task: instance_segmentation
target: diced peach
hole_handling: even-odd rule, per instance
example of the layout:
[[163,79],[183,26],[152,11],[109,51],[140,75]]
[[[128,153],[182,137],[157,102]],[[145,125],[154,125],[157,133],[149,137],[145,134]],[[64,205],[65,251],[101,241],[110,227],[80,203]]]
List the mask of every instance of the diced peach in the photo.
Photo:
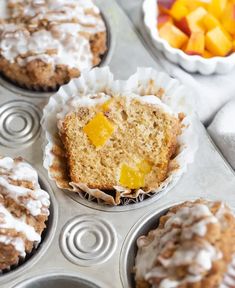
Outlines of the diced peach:
[[183,18],[177,23],[177,25],[182,31],[188,35],[189,35],[194,32],[204,32],[204,29],[202,25],[202,21],[207,12],[203,7],[199,7],[193,11]]
[[170,15],[177,21],[179,21],[189,13],[189,11],[187,7],[180,2],[178,1],[176,1],[173,5],[170,10]]
[[159,33],[160,37],[166,40],[172,47],[177,48],[181,48],[182,46],[188,39],[187,35],[182,32],[182,31],[172,24],[170,23],[166,23],[159,29]]
[[233,42],[233,48],[232,49],[234,53],[235,51],[235,39]]
[[167,9],[170,9],[176,0],[158,0],[158,5]]
[[222,12],[221,21],[222,25],[227,32],[231,34],[235,34],[235,4],[229,3],[228,4],[225,9],[223,13]]
[[101,112],[97,114],[83,127],[84,134],[85,132],[87,136],[91,142],[95,147],[99,147],[104,145],[111,136],[114,130],[114,125],[104,116],[102,112]]
[[199,7],[204,7],[205,9],[208,5],[209,4],[199,0],[178,0],[178,2],[179,2],[187,7],[189,11],[192,11]]
[[193,32],[190,37],[186,48],[185,51],[187,54],[192,55],[202,55],[204,51],[205,47],[205,40],[204,33],[202,32]]
[[104,113],[105,112],[109,111],[110,105],[113,101],[113,99],[111,98],[105,102],[101,105],[101,109]]
[[204,51],[202,56],[205,58],[212,58],[213,56],[209,51],[205,50]]
[[159,4],[158,5],[158,11],[157,12],[161,14],[164,14],[169,15],[170,13],[170,9],[167,8]]
[[208,11],[212,14],[217,18],[219,19],[225,8],[227,3],[227,0],[211,0],[211,3],[209,5]]
[[186,49],[188,44],[188,41],[186,42],[185,43],[181,48],[181,50],[185,52]]
[[217,27],[207,32],[206,37],[206,49],[215,56],[225,56],[231,51],[232,47],[232,42],[223,31],[220,27]]
[[120,174],[119,183],[123,186],[132,189],[137,189],[143,187],[145,183],[145,174],[141,173],[138,169],[133,168],[125,164],[122,164]]
[[204,28],[205,26],[206,31],[208,31],[218,26],[220,26],[220,23],[216,17],[212,14],[209,13],[205,15],[202,21]]
[[158,17],[158,29],[159,29],[166,23],[173,23],[173,20],[171,16],[166,14],[160,14]]

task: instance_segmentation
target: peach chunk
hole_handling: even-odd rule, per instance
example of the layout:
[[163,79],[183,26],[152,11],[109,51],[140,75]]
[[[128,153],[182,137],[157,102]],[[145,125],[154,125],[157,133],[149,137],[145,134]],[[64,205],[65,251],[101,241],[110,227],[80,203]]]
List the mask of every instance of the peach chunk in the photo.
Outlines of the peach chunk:
[[204,29],[202,25],[202,21],[207,12],[204,7],[199,7],[197,8],[179,21],[177,25],[182,31],[189,35],[194,32],[204,32]]
[[202,56],[205,58],[212,58],[213,56],[209,51],[205,50],[204,51]]
[[177,1],[186,6],[189,10],[190,11],[192,11],[199,7],[204,7],[205,9],[208,5],[208,3],[207,3],[202,0],[203,1],[199,0],[177,0]]
[[227,32],[231,34],[235,34],[235,4],[231,3],[229,3],[226,7],[221,17],[221,21],[222,25]]
[[104,116],[102,112],[100,112],[93,118],[83,127],[83,131],[84,131],[91,142],[95,147],[99,147],[104,145],[111,136],[114,130],[114,125]]
[[145,174],[140,171],[137,169],[135,169],[125,164],[122,164],[120,173],[120,177],[119,182],[122,186],[132,189],[137,189],[144,186],[145,184]]
[[232,47],[232,42],[220,27],[217,27],[207,32],[206,37],[206,49],[211,53],[216,56],[225,56],[231,51]]
[[173,20],[171,16],[166,14],[160,14],[158,17],[158,23],[157,21],[158,27],[159,30],[165,23],[173,23]]
[[211,0],[211,3],[209,4],[208,11],[212,14],[217,18],[219,19],[227,4],[227,0]]
[[181,48],[186,41],[187,43],[188,37],[184,33],[171,23],[166,23],[159,29],[159,33],[160,37],[166,40],[172,47],[177,48]]
[[232,51],[235,52],[235,41],[234,39],[232,46],[233,44]]
[[205,40],[204,33],[200,32],[193,32],[191,35],[185,50],[186,53],[190,55],[202,55],[204,51],[205,47]]
[[205,26],[206,31],[208,31],[218,26],[220,26],[220,23],[217,18],[213,15],[209,13],[206,15],[205,16],[202,21],[204,28]]
[[187,7],[179,1],[176,1],[173,5],[170,10],[170,15],[177,21],[179,21],[189,13],[189,11]]
[[105,102],[101,105],[101,109],[104,113],[105,112],[109,111],[111,103],[113,102],[113,99],[111,98]]

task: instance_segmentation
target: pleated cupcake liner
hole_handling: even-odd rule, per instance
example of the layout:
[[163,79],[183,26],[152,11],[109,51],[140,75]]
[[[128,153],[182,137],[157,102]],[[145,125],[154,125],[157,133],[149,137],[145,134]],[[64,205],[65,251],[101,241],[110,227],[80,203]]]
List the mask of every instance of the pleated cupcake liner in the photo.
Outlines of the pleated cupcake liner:
[[[151,68],[138,68],[137,72],[126,81],[116,80],[107,66],[102,68],[95,68],[89,71],[83,72],[79,78],[73,80],[66,85],[62,86],[57,93],[52,96],[43,111],[42,126],[45,133],[45,139],[43,147],[44,153],[44,167],[47,169],[49,178],[55,181],[58,188],[65,189],[77,193],[88,200],[111,205],[126,205],[132,203],[141,202],[147,198],[157,195],[156,197],[160,197],[174,187],[183,174],[187,171],[188,165],[193,162],[195,154],[198,148],[198,139],[195,127],[196,116],[194,114],[195,100],[189,90],[174,79],[162,72],[158,72]],[[87,97],[98,93],[104,93],[107,95],[121,95],[136,94],[142,96],[153,95],[159,98],[164,105],[168,106],[175,115],[179,113],[184,113],[185,117],[182,121],[182,132],[178,137],[178,142],[179,148],[174,158],[170,161],[169,166],[170,168],[166,179],[156,190],[146,191],[140,189],[132,191],[123,187],[114,187],[114,190],[109,192],[98,189],[91,189],[84,183],[73,183],[70,181],[66,165],[66,160],[64,148],[58,135],[57,120],[57,116],[70,100],[81,97]]]

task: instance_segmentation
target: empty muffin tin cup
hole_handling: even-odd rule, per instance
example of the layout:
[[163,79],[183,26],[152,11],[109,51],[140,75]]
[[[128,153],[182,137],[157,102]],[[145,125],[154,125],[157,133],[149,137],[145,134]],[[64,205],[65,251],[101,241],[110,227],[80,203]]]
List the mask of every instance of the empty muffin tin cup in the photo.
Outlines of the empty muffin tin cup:
[[[135,282],[134,275],[134,271],[133,269],[135,264],[135,260],[137,253],[137,239],[143,235],[147,235],[150,231],[155,229],[158,227],[160,218],[167,213],[170,208],[174,206],[179,203],[175,204],[170,207],[167,207],[161,210],[155,211],[140,219],[132,228],[126,238],[124,244],[122,248],[120,260],[120,274],[123,287],[134,288],[136,287]],[[235,254],[231,263],[228,268],[223,281],[218,288],[231,288],[235,287]]]
[[53,275],[48,275],[41,277],[41,276],[30,279],[23,282],[13,287],[16,288],[62,288],[66,287],[71,288],[101,288],[101,287],[87,280],[77,277],[70,275],[62,274],[51,274]]

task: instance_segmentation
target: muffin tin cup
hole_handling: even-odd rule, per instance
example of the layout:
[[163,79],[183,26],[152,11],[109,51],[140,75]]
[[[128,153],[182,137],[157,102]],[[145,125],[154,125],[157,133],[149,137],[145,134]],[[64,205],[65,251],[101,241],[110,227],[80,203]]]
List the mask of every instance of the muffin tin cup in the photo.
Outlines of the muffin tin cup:
[[[137,244],[137,240],[140,236],[147,235],[151,230],[155,230],[158,227],[160,218],[167,213],[169,209],[181,203],[174,203],[173,205],[165,207],[159,210],[153,211],[147,215],[146,215],[135,224],[130,231],[125,240],[124,244],[122,248],[120,260],[120,273],[123,287],[135,288],[135,277],[133,269],[135,265],[135,260],[137,253],[138,249]],[[235,283],[235,254],[231,263],[228,268],[223,281],[219,288],[230,288],[234,287]]]
[[47,220],[45,224],[47,226],[44,230],[41,235],[41,240],[39,243],[35,243],[33,248],[31,252],[26,254],[26,256],[20,258],[18,264],[12,266],[7,269],[1,271],[0,281],[6,281],[10,278],[12,274],[17,275],[21,274],[24,271],[29,267],[37,262],[46,250],[50,244],[53,239],[54,234],[56,230],[56,228],[58,217],[58,210],[56,200],[54,196],[50,185],[46,179],[40,171],[38,171],[39,181],[40,186],[43,190],[47,191],[50,197],[50,204],[49,211],[50,213]]
[[73,288],[100,288],[102,287],[95,284],[95,283],[85,279],[77,277],[77,275],[65,274],[60,273],[62,274],[50,274],[33,278],[25,281],[13,287],[16,288],[46,288],[62,288],[66,287]]
[[[20,288],[37,287],[37,282],[41,285],[58,285],[57,279],[64,280],[67,287],[73,284],[74,277],[76,285],[89,285],[83,288],[111,288],[132,288],[128,284],[124,285],[122,272],[132,271],[131,262],[128,269],[123,255],[128,254],[128,247],[125,240],[148,218],[150,212],[155,213],[160,212],[177,203],[202,197],[214,200],[221,200],[225,201],[235,208],[235,200],[232,192],[235,186],[234,172],[221,156],[198,119],[194,120],[195,130],[200,142],[199,148],[195,155],[193,164],[189,164],[187,171],[170,191],[159,199],[153,197],[136,204],[119,207],[110,207],[87,201],[72,192],[65,191],[57,187],[54,182],[48,179],[47,172],[43,167],[42,162],[43,156],[42,147],[44,139],[39,124],[42,111],[48,100],[43,93],[28,94],[17,88],[14,89],[2,84],[0,79],[0,140],[1,154],[13,157],[21,156],[35,167],[39,173],[41,184],[51,195],[52,211],[45,237],[34,255],[23,264],[16,269],[0,276],[0,288]],[[109,24],[111,36],[110,49],[105,61],[114,75],[115,79],[126,79],[136,71],[137,67],[151,67],[160,71],[158,63],[154,61],[138,37],[133,26],[115,1],[96,0]],[[6,128],[10,138],[1,132]],[[25,122],[21,117],[30,120]],[[33,111],[41,112],[35,115]],[[186,96],[190,97],[189,91]],[[13,110],[9,108],[14,106]]]
[[[1,85],[7,89],[8,89],[14,93],[30,97],[44,97],[48,98],[49,97],[54,93],[58,91],[60,87],[61,86],[65,85],[66,83],[62,85],[56,85],[53,87],[47,88],[49,87],[43,87],[40,85],[23,85],[20,83],[16,81],[14,81],[10,79],[2,73],[0,71],[0,85]],[[100,56],[101,60],[99,64],[93,67],[99,67],[105,65],[105,63],[109,56],[111,43],[111,39],[110,26],[108,21],[102,11],[100,13],[105,25],[106,29],[106,43],[107,49],[101,57]],[[0,10],[4,10],[5,9],[1,6],[4,6],[3,2],[1,3],[0,4]],[[0,18],[2,17],[1,15]]]

